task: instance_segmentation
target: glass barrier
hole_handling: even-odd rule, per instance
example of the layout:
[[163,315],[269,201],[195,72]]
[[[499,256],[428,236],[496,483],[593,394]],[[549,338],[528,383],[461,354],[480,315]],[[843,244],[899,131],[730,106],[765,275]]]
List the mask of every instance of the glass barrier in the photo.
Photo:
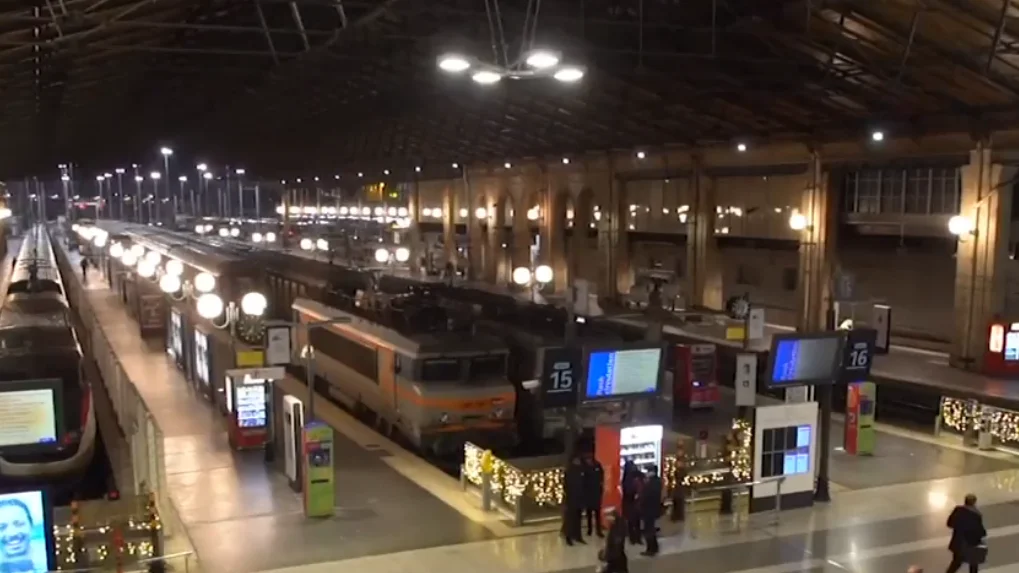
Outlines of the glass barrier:
[[[160,552],[175,556],[187,556],[182,562],[192,571],[200,571],[191,541],[167,489],[164,450],[164,436],[146,403],[120,362],[93,310],[76,264],[72,264],[65,245],[54,241],[54,248],[62,274],[65,278],[65,289],[69,304],[77,312],[84,329],[81,342],[84,350],[91,354],[96,363],[112,405],[115,417],[129,447],[131,467],[120,469],[117,482],[123,494],[132,499],[148,499],[150,494],[156,506],[161,532]],[[145,552],[137,548],[140,552],[133,556],[135,560],[143,558]],[[170,557],[164,556],[165,560],[169,563]]]

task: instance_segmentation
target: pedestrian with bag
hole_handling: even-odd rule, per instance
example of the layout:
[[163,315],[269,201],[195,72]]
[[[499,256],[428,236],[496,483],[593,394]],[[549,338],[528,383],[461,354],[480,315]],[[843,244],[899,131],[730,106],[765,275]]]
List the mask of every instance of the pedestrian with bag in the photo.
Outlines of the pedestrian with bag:
[[984,526],[981,511],[976,507],[977,499],[974,494],[966,494],[963,504],[955,507],[949,517],[945,525],[952,530],[952,534],[948,549],[952,554],[952,559],[945,573],[956,573],[964,562],[968,564],[970,573],[978,573],[979,566],[986,561],[987,553],[987,548],[984,542],[987,532]]

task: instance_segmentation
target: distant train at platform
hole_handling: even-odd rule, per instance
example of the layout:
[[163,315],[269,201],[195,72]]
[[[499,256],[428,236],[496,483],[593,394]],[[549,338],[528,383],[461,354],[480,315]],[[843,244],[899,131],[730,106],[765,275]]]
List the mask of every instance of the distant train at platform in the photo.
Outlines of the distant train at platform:
[[82,351],[75,332],[50,236],[45,225],[36,225],[27,230],[12,268],[6,294],[0,312],[0,484],[23,483],[42,484],[55,488],[73,487],[88,469],[95,454],[97,431],[92,392],[82,372]]

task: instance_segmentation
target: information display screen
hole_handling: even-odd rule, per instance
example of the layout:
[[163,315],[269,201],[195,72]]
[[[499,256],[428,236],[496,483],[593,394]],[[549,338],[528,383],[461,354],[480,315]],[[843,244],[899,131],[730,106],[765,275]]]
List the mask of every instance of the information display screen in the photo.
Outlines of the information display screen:
[[57,444],[58,434],[55,391],[50,388],[40,388],[36,389],[0,391],[0,447]]
[[843,345],[843,336],[839,333],[827,333],[819,336],[785,335],[774,337],[770,355],[770,386],[789,386],[815,384],[831,384],[836,379]]
[[260,428],[266,426],[266,402],[264,385],[259,384],[245,385],[237,387],[236,413],[239,427],[244,428]]
[[597,399],[639,394],[651,394],[657,392],[662,356],[662,348],[599,351],[591,352],[588,359],[585,395],[587,399]]
[[43,573],[53,570],[50,566],[54,552],[54,541],[52,535],[52,508],[48,505],[44,492],[37,490],[0,494],[0,535],[2,539],[0,546],[0,571],[6,571],[24,573]]

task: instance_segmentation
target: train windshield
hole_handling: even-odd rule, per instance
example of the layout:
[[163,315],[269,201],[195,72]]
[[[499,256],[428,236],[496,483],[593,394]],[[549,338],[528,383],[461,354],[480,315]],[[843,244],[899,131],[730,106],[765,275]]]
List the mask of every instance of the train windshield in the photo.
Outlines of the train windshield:
[[459,360],[453,359],[433,359],[422,362],[420,381],[431,382],[458,381],[461,379],[461,369]]
[[482,380],[505,377],[506,373],[506,361],[504,355],[491,355],[472,358],[470,362],[470,372],[469,376],[470,380]]
[[59,349],[74,348],[77,343],[68,329],[34,329],[30,330],[22,329],[10,329],[8,330],[0,330],[0,352],[25,350],[48,351],[55,351]]

